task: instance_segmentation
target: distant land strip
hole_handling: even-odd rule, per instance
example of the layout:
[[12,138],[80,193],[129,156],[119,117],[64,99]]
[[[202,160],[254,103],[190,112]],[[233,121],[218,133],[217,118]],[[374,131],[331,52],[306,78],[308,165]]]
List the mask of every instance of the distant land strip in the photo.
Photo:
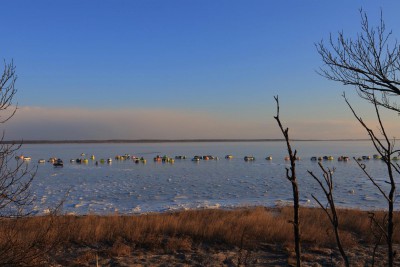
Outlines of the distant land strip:
[[[138,139],[134,140],[126,139],[110,139],[108,140],[4,140],[0,141],[0,143],[7,144],[88,144],[92,143],[96,144],[105,143],[194,143],[217,142],[282,142],[286,140],[282,139]],[[290,141],[318,141],[316,142],[325,141],[367,141],[370,139],[293,139]]]

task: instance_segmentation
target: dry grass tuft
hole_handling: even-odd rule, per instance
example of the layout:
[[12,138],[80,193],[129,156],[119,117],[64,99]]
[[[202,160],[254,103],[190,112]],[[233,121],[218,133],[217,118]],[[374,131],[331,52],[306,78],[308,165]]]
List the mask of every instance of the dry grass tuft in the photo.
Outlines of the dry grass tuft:
[[127,256],[131,255],[131,247],[123,242],[121,239],[118,239],[112,246],[110,250],[109,251],[109,255],[112,256],[120,257],[123,256]]

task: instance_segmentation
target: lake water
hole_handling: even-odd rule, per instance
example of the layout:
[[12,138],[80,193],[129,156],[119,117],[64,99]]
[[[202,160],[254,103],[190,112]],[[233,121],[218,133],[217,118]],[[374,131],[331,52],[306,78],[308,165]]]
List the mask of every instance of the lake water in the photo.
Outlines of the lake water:
[[[53,207],[69,192],[62,210],[67,213],[84,214],[92,213],[105,214],[117,212],[127,214],[201,208],[225,208],[260,205],[272,207],[279,205],[285,205],[292,200],[291,184],[286,178],[285,168],[290,164],[284,160],[287,150],[284,142],[207,142],[203,143],[187,143],[71,144],[54,144],[24,145],[19,152],[32,158],[30,166],[38,165],[37,161],[42,158],[47,160],[51,157],[57,157],[64,160],[64,168],[55,168],[48,162],[39,165],[32,187],[36,199],[34,207],[37,214],[46,213],[49,207]],[[336,158],[332,161],[323,161],[324,167],[336,168],[334,175],[335,186],[334,195],[337,206],[365,209],[383,209],[387,206],[379,192],[365,176],[352,158],[349,162],[337,162],[337,157],[341,155],[356,157],[376,154],[369,141],[298,141],[291,144],[297,150],[301,160],[297,162],[297,172],[300,191],[301,204],[305,206],[317,206],[310,194],[314,194],[325,203],[321,189],[306,171],[310,170],[322,178],[317,162],[309,160],[313,156],[331,155]],[[364,161],[367,168],[380,184],[387,188],[383,181],[386,177],[385,166],[382,160],[372,160]],[[81,158],[81,153],[85,153],[88,159],[92,154],[96,156],[96,160],[113,158],[112,164],[97,164],[90,160],[88,164],[69,163],[70,159]],[[177,155],[187,155],[187,160],[175,160],[175,164],[152,162],[156,155],[175,157]],[[147,164],[135,164],[132,160],[116,161],[114,156],[127,154],[147,158]],[[218,156],[220,160],[213,160],[194,162],[190,159],[195,155],[209,155]],[[246,162],[242,159],[249,154],[257,159],[252,162]],[[225,159],[226,154],[231,154],[234,158],[230,160]],[[264,158],[270,155],[274,158],[269,161]]]

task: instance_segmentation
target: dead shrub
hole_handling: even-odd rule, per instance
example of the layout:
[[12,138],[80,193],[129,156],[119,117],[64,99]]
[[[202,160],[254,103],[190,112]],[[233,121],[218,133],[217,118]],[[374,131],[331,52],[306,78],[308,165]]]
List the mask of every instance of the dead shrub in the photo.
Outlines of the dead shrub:
[[56,222],[57,218],[53,216],[44,216],[42,217],[11,218],[4,218],[0,220],[0,265],[38,265],[46,262],[47,256],[58,245],[60,241],[58,237],[59,228]]

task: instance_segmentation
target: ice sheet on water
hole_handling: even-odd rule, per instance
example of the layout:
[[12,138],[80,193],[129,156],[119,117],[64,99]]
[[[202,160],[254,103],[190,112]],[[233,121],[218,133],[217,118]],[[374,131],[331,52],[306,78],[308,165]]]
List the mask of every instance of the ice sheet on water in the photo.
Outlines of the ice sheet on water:
[[[159,211],[170,209],[197,208],[212,206],[228,207],[244,205],[260,205],[273,206],[291,203],[291,184],[286,178],[284,156],[281,144],[273,143],[217,143],[203,144],[174,144],[162,145],[168,149],[160,154],[185,154],[189,156],[188,152],[218,155],[222,159],[218,162],[210,161],[202,161],[195,165],[189,160],[176,161],[174,165],[166,164],[154,164],[148,160],[147,165],[137,165],[132,162],[115,162],[111,165],[95,166],[92,161],[87,165],[72,164],[67,161],[63,169],[55,169],[49,163],[39,167],[33,186],[33,191],[36,196],[35,209],[41,212],[62,200],[65,192],[70,191],[63,211],[83,214],[90,212],[107,213],[117,210],[121,213],[139,213]],[[339,166],[335,174],[335,197],[340,200],[340,205],[361,207],[365,205],[384,207],[386,201],[372,193],[376,191],[371,182],[360,174],[360,170],[353,161]],[[318,165],[306,159],[307,153],[311,155],[324,153],[336,155],[326,150],[326,144],[322,143],[313,144],[309,142],[302,144],[308,152],[302,154],[304,160],[298,163],[299,185],[302,191],[302,204],[308,205],[311,193],[323,197],[317,184],[312,178],[305,174],[308,169],[316,173],[320,172]],[[80,146],[74,149],[67,145],[57,146],[57,150],[47,151],[41,146],[33,146],[31,151],[24,153],[41,158],[46,158],[58,151],[69,151],[60,157],[75,158],[84,150],[108,159],[110,151],[121,149],[114,154],[125,154],[126,150],[138,151],[133,144],[130,150],[126,144],[120,147],[109,145],[89,145],[84,149]],[[350,145],[354,151],[360,148],[354,142],[330,146],[338,155],[347,154]],[[384,168],[381,161],[368,161],[369,168],[378,178]],[[240,155],[253,154],[258,160],[252,164],[246,164]],[[227,151],[237,157],[229,161],[223,159]],[[160,144],[145,144],[151,148],[146,151],[156,151]],[[266,154],[273,154],[273,161],[262,161]],[[369,154],[364,150],[360,150],[358,154]],[[348,190],[354,190],[356,194],[350,194]]]

